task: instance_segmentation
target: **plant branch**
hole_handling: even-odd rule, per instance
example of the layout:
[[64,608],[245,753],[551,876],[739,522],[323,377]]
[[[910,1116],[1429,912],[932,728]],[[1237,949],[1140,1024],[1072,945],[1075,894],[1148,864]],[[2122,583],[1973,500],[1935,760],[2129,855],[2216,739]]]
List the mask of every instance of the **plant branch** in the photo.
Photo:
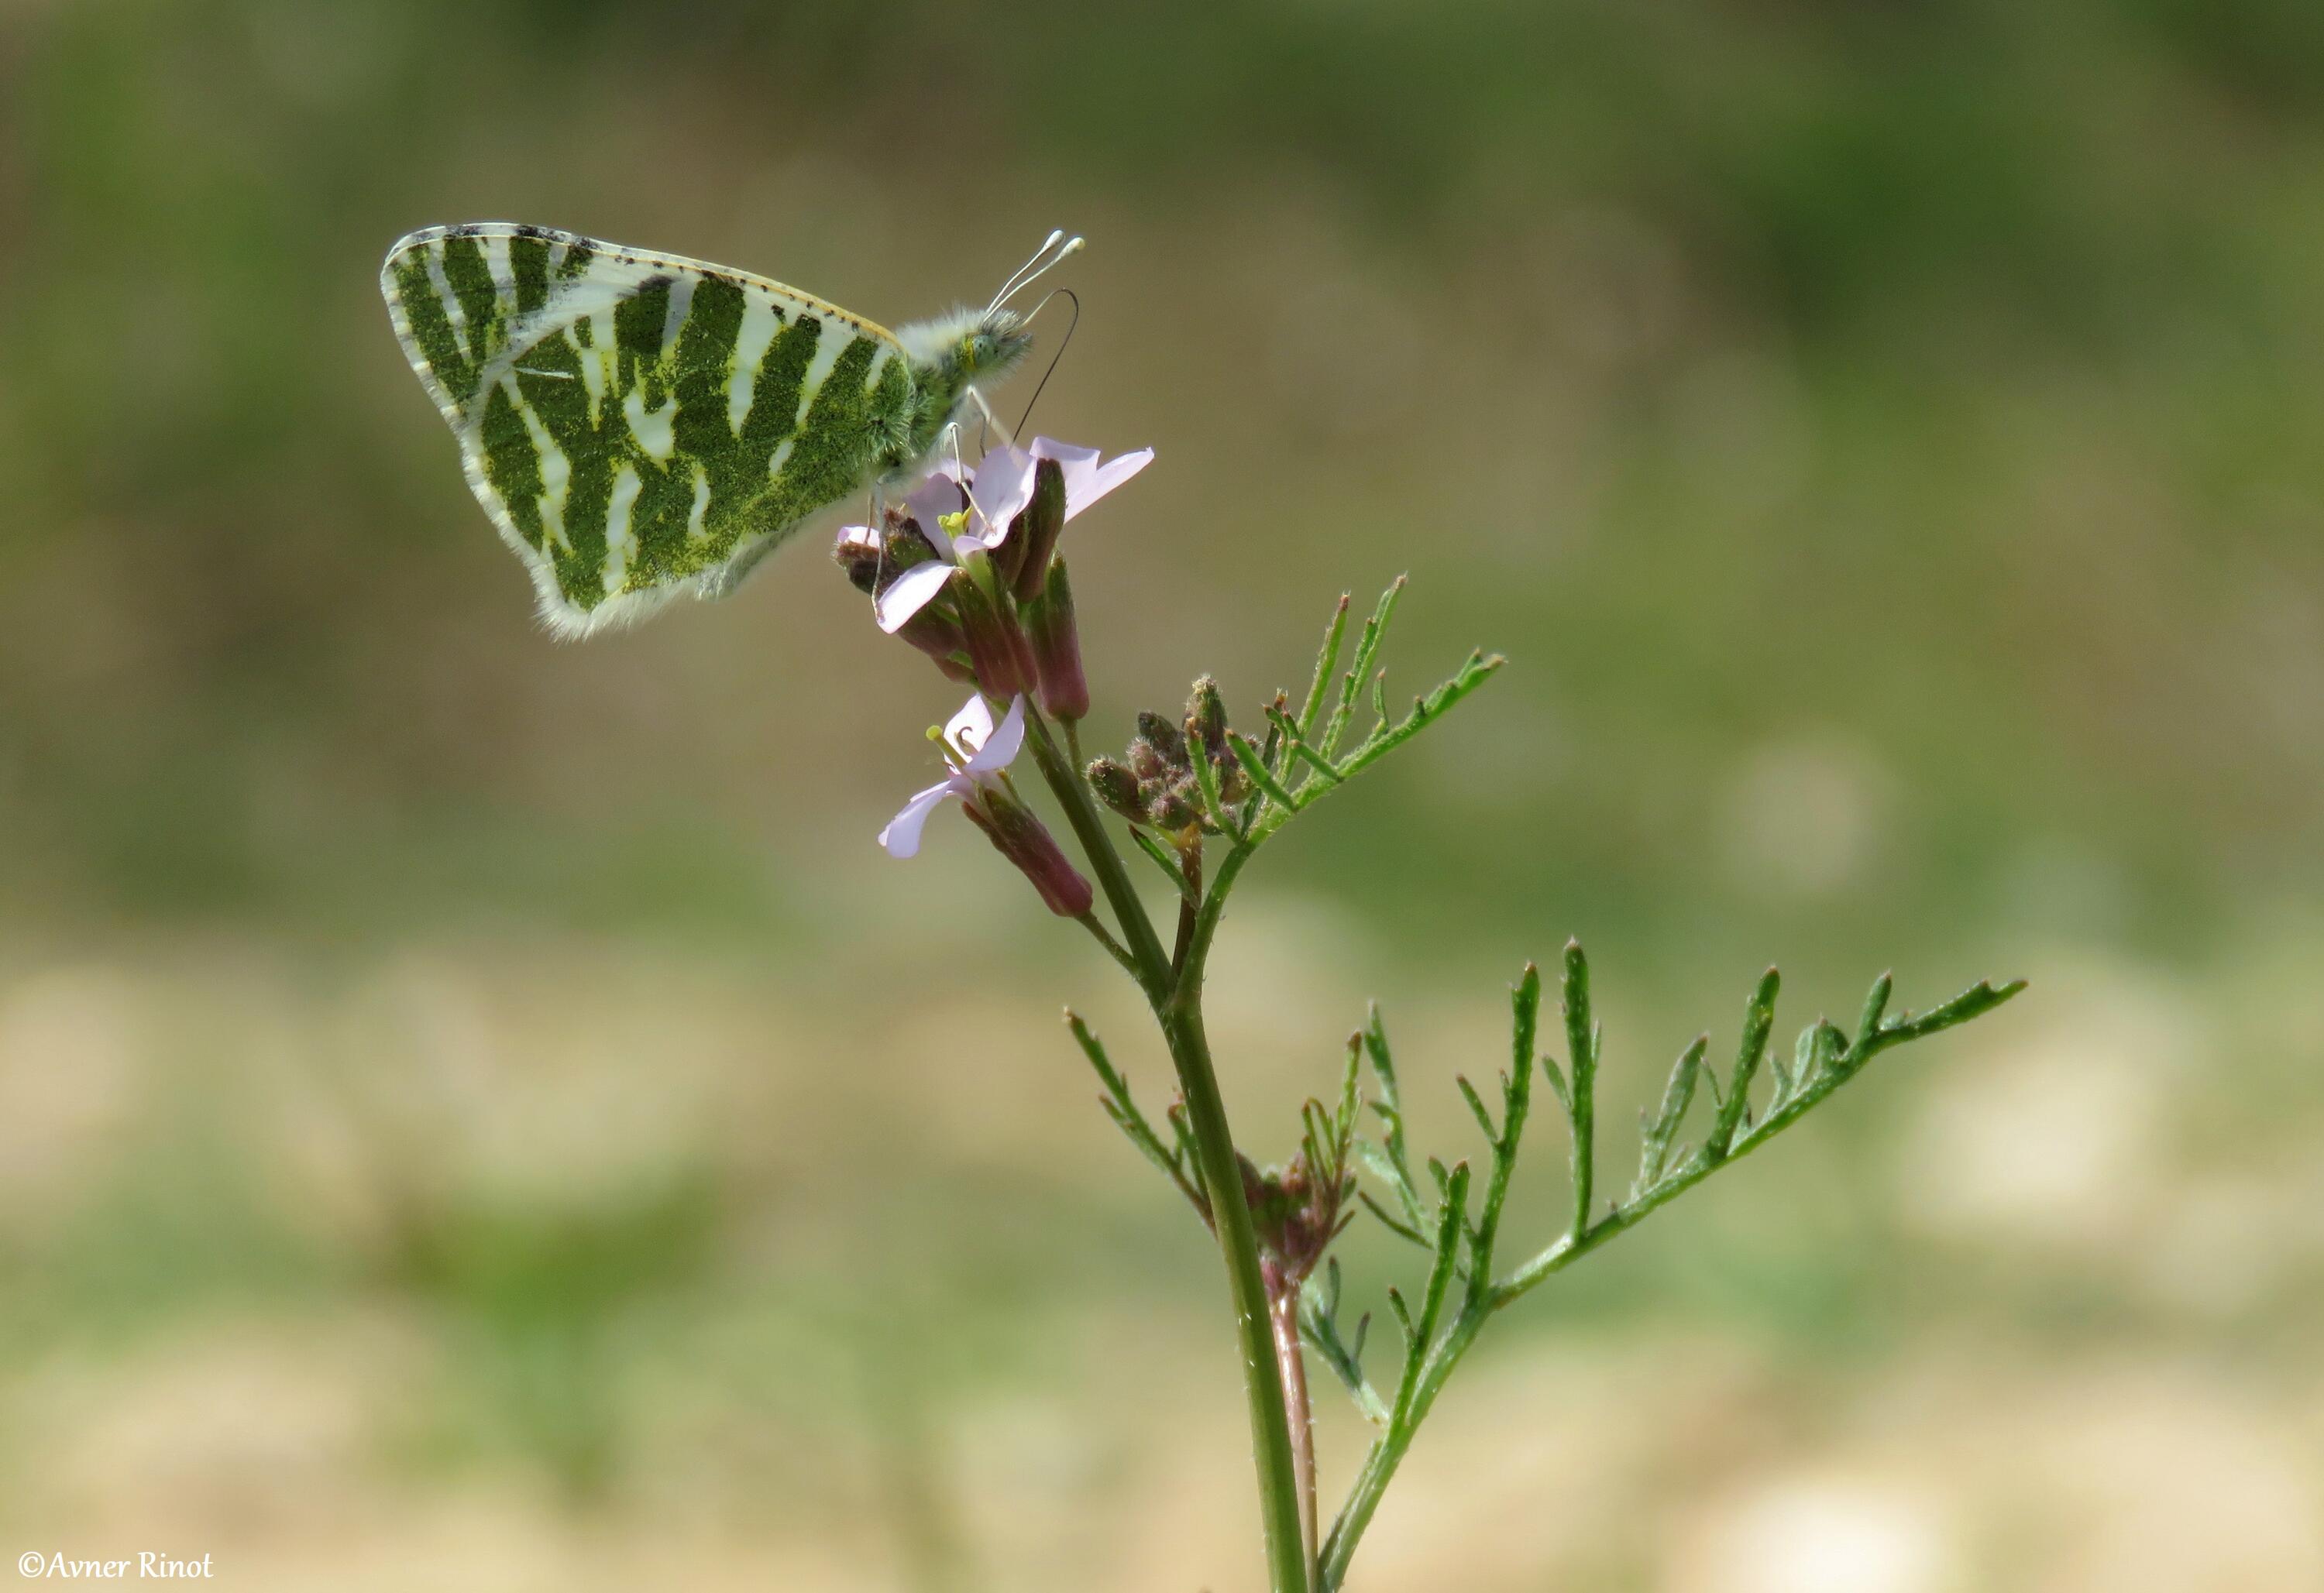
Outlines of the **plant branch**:
[[1069,1030],[1105,1090],[1100,1100],[1102,1108],[1136,1149],[1168,1177],[1207,1226],[1211,1220],[1209,1203],[1189,1176],[1189,1156],[1183,1144],[1166,1145],[1136,1103],[1127,1078],[1114,1067],[1098,1038],[1079,1016],[1068,1009],[1064,1016]]
[[[1765,1053],[1778,981],[1772,970],[1761,980],[1748,1006],[1736,1067],[1704,1146],[1665,1173],[1670,1144],[1704,1075],[1704,1040],[1692,1043],[1675,1064],[1659,1111],[1644,1128],[1639,1174],[1628,1198],[1594,1223],[1589,1220],[1594,1082],[1601,1037],[1590,1017],[1588,970],[1578,945],[1568,944],[1563,999],[1572,1082],[1560,1093],[1573,1129],[1573,1220],[1567,1232],[1499,1281],[1485,1282],[1498,1217],[1495,1187],[1504,1186],[1523,1116],[1517,1094],[1505,1084],[1503,1124],[1497,1137],[1487,1128],[1495,1159],[1488,1177],[1486,1211],[1469,1243],[1476,1268],[1457,1314],[1439,1337],[1434,1305],[1450,1272],[1446,1251],[1456,1248],[1468,1168],[1456,1165],[1447,1182],[1426,1296],[1418,1320],[1410,1320],[1393,1288],[1388,1296],[1407,1332],[1406,1358],[1395,1401],[1323,1544],[1316,1593],[1341,1588],[1359,1541],[1442,1388],[1492,1315],[1730,1163],[1752,1152],[1795,1123],[1887,1049],[1956,1027],[1994,1009],[2024,989],[2024,981],[1982,982],[1923,1015],[1885,1018],[1893,981],[1884,973],[1869,991],[1854,1040],[1821,1018],[1803,1032],[1798,1061],[1777,1083],[1778,1098],[1761,1119],[1748,1127],[1749,1085]],[[1388,1126],[1383,1146],[1370,1165],[1409,1209],[1409,1184],[1393,1069],[1375,1011],[1366,1036],[1382,1098],[1374,1107]],[[1537,982],[1529,968],[1513,999],[1513,1064],[1522,1071],[1529,1049]],[[1561,1077],[1544,1058],[1553,1083]]]

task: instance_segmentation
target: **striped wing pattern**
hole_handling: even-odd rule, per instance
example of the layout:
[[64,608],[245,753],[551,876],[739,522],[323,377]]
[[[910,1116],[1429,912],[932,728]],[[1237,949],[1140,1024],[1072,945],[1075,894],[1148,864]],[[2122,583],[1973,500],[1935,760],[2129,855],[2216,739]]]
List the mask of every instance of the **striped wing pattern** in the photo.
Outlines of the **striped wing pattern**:
[[382,288],[409,359],[459,439],[470,483],[503,536],[532,570],[547,622],[575,636],[638,615],[678,593],[716,596],[811,513],[854,492],[888,462],[909,429],[914,382],[902,350],[887,330],[783,285],[696,261],[644,253],[548,229],[501,223],[425,229],[399,242],[383,267]]

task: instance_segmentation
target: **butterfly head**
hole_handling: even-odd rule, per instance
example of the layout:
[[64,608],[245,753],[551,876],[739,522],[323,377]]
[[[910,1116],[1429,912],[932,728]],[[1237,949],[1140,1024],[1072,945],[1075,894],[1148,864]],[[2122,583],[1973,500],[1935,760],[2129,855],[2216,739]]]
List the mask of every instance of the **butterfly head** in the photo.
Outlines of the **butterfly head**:
[[1030,349],[1033,341],[1023,317],[1007,307],[991,307],[962,328],[945,356],[947,364],[964,387],[992,383],[1008,374]]
[[1024,357],[1033,344],[1027,324],[1030,318],[1011,308],[1010,301],[1040,276],[1083,246],[1083,239],[1054,231],[1034,255],[1006,281],[989,304],[981,309],[962,308],[949,315],[898,328],[896,335],[910,363],[918,401],[917,419],[906,454],[923,457],[935,445],[945,426],[959,418],[976,391],[999,383]]
[[976,390],[995,385],[1023,358],[1033,342],[1016,311],[1002,308],[980,310],[965,310],[896,329],[910,364],[917,402],[912,433],[899,464],[927,456],[946,425],[962,418]]

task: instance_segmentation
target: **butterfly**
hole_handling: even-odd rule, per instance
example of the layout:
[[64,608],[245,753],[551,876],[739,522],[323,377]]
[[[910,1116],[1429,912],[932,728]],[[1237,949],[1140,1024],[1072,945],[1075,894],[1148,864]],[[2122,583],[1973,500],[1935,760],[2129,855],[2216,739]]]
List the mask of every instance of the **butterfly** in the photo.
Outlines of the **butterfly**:
[[471,488],[536,582],[542,622],[557,634],[577,638],[641,617],[677,595],[721,596],[815,512],[927,460],[950,428],[1028,352],[1031,337],[1009,299],[1083,244],[1055,232],[989,303],[890,330],[788,285],[699,261],[639,251],[534,226],[482,223],[420,229],[397,242],[380,278],[394,328],[411,365],[456,437]]

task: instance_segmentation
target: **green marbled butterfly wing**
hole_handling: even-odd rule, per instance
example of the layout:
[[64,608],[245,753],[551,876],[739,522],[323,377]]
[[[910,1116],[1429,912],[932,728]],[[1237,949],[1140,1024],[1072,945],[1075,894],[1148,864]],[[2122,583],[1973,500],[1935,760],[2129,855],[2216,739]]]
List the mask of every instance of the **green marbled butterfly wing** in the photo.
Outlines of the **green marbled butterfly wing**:
[[424,229],[398,242],[383,268],[382,287],[406,355],[458,439],[470,483],[496,525],[534,575],[545,621],[563,633],[582,634],[639,614],[676,594],[716,595],[812,513],[859,490],[909,431],[914,382],[902,349],[888,330],[779,283],[693,260],[641,253],[549,229],[497,223]]

